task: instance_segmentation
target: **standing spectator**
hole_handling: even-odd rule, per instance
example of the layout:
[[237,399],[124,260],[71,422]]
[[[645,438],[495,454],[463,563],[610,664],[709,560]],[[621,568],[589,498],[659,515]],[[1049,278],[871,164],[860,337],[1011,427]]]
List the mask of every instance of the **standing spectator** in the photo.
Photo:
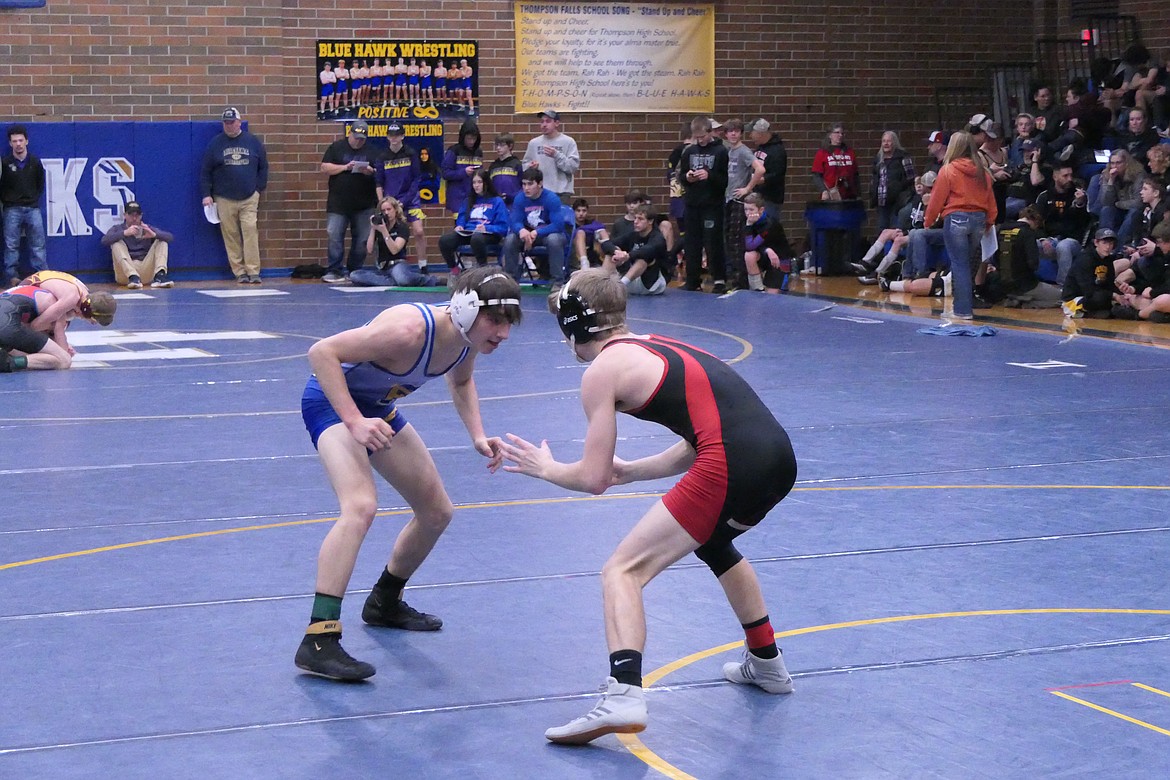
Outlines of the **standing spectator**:
[[558,111],[547,109],[539,113],[541,135],[534,138],[528,143],[523,162],[529,168],[537,167],[541,170],[545,187],[559,197],[562,203],[567,205],[571,202],[574,192],[574,177],[580,166],[580,156],[575,140],[561,131],[562,122]]
[[744,239],[745,216],[743,198],[751,192],[755,184],[764,176],[764,165],[742,141],[744,125],[739,118],[728,120],[723,126],[728,155],[728,180],[725,192],[725,252],[728,276],[734,289],[747,289],[747,272],[744,263],[745,244]]
[[496,138],[494,144],[497,157],[488,167],[488,176],[493,190],[503,201],[506,206],[510,208],[516,195],[521,191],[520,178],[523,171],[523,166],[519,159],[514,156],[514,139],[510,133],[501,133]]
[[815,154],[812,169],[814,183],[820,193],[820,200],[853,200],[859,197],[859,175],[854,152],[845,141],[843,123],[835,123],[830,127],[825,142]]
[[708,270],[713,280],[712,292],[718,294],[726,292],[723,232],[724,194],[726,190],[728,170],[728,148],[710,133],[710,119],[699,117],[691,121],[692,132],[695,142],[683,150],[679,167],[682,172],[686,210],[683,226],[686,267],[686,290],[700,291],[703,254],[706,250]]
[[46,182],[45,170],[39,158],[29,151],[27,129],[21,125],[11,125],[6,132],[11,152],[0,159],[0,203],[3,213],[3,232],[5,248],[5,276],[11,287],[20,282],[19,255],[22,229],[28,240],[33,271],[47,270],[45,229],[39,203],[45,194]]
[[882,134],[879,150],[875,159],[870,190],[871,207],[877,211],[878,232],[896,226],[896,220],[899,210],[908,203],[914,192],[914,183],[915,175],[913,162],[902,146],[896,132],[887,131]]
[[505,270],[518,282],[522,273],[520,252],[521,246],[527,251],[538,245],[546,246],[548,253],[549,272],[554,289],[564,285],[566,278],[566,233],[561,201],[556,195],[543,187],[543,175],[540,168],[532,167],[525,170],[522,176],[522,193],[515,198],[509,217],[509,233],[505,239],[502,252]]
[[929,159],[924,172],[932,172],[937,174],[941,169],[949,140],[950,134],[940,130],[936,130],[929,134],[927,141],[927,148]]
[[150,279],[151,288],[170,288],[174,283],[168,277],[168,265],[169,245],[175,236],[169,232],[144,222],[142,208],[138,202],[132,200],[125,205],[123,222],[112,226],[102,237],[101,244],[111,250],[116,283],[131,289],[142,289],[142,278]]
[[1042,243],[1042,251],[1045,257],[1056,259],[1057,266],[1056,284],[1063,285],[1075,257],[1085,241],[1091,218],[1087,208],[1087,194],[1083,186],[1074,181],[1072,165],[1069,161],[1058,161],[1052,167],[1052,185],[1038,196],[1036,203],[1049,237]]
[[931,226],[941,215],[944,221],[944,242],[951,262],[954,296],[954,319],[973,320],[974,277],[982,259],[982,239],[985,232],[994,229],[997,213],[991,177],[976,149],[973,136],[962,131],[951,136],[942,169],[932,190],[924,223]]
[[220,228],[231,270],[241,284],[260,284],[261,265],[258,232],[258,207],[261,193],[267,187],[268,165],[264,144],[258,137],[241,128],[242,115],[236,107],[226,108],[221,117],[223,132],[212,139],[205,152],[201,167],[200,184],[204,206],[215,204],[220,221]]
[[[319,170],[329,177],[327,203],[328,267],[322,281],[329,284],[345,283],[349,273],[362,268],[367,254],[366,246],[370,228],[370,218],[374,213],[377,202],[375,187],[375,170],[376,152],[367,145],[368,126],[364,120],[357,120],[351,127],[348,136],[333,142],[324,153]],[[350,247],[348,264],[346,260],[345,239],[347,227],[350,233]]]
[[786,148],[779,134],[771,129],[770,123],[766,119],[759,118],[752,123],[749,129],[751,139],[756,146],[755,156],[763,166],[763,176],[752,186],[752,190],[764,198],[766,210],[770,211],[773,218],[779,223],[781,206],[784,202],[788,159]]
[[[421,271],[427,264],[428,246],[424,229],[425,214],[422,209],[419,191],[422,178],[422,163],[415,150],[404,143],[405,131],[401,123],[393,122],[387,126],[387,148],[375,166],[375,186],[378,203],[387,197],[395,198],[403,207],[406,220],[417,247],[417,264]],[[448,188],[448,198],[451,192]]]
[[453,279],[461,272],[457,254],[461,245],[468,244],[479,266],[487,265],[488,248],[498,246],[508,231],[508,211],[503,201],[494,193],[488,173],[481,169],[474,172],[471,179],[473,197],[469,199],[463,211],[457,216],[456,229],[440,236],[439,247]]
[[442,178],[446,181],[445,200],[448,211],[457,215],[463,210],[471,192],[470,181],[471,174],[483,166],[483,156],[481,148],[481,135],[477,125],[472,118],[467,118],[460,126],[458,140],[445,153],[440,167]]

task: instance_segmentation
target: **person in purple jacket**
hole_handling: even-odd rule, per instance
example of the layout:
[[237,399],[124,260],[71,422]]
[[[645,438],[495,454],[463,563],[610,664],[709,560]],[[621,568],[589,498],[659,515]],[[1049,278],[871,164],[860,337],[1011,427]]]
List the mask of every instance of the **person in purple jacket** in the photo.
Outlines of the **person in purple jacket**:
[[467,201],[471,192],[470,181],[471,174],[483,165],[480,131],[474,120],[468,118],[460,127],[458,141],[446,151],[441,164],[441,175],[446,183],[445,201],[448,210],[454,214],[460,213]]
[[425,215],[421,207],[419,189],[422,176],[422,169],[418,154],[414,149],[404,143],[405,130],[399,122],[393,122],[387,126],[388,148],[375,167],[376,194],[379,202],[386,197],[393,197],[402,204],[417,251],[417,263],[421,271],[426,267],[428,248],[423,222]]

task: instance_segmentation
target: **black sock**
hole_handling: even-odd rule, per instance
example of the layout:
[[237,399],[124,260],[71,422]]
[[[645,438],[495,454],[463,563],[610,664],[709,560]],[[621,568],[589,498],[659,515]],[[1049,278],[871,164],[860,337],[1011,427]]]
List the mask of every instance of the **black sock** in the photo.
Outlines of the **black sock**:
[[634,650],[620,650],[610,654],[610,676],[620,683],[642,687],[642,653]]
[[378,581],[375,586],[375,589],[391,595],[396,599],[401,599],[407,580],[396,576],[390,573],[388,569],[384,569]]

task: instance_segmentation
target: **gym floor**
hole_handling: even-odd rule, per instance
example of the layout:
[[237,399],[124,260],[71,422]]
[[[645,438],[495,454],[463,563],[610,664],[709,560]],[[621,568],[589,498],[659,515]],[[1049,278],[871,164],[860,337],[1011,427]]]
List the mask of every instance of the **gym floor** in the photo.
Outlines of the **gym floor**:
[[[379,670],[364,684],[339,684],[300,673],[291,662],[309,615],[317,549],[338,508],[299,418],[307,348],[316,339],[360,324],[391,303],[445,299],[435,292],[362,290],[268,278],[260,289],[215,282],[125,293],[112,329],[74,328],[79,365],[69,372],[20,372],[0,379],[0,488],[11,502],[0,527],[0,694],[0,778],[732,778],[1170,777],[1170,580],[1166,575],[1170,457],[1165,440],[1170,388],[1170,326],[1094,321],[1068,324],[1055,312],[981,311],[995,337],[943,337],[918,331],[939,324],[940,303],[882,293],[846,278],[797,281],[788,295],[684,293],[630,301],[632,328],[686,339],[726,360],[745,376],[790,432],[800,465],[798,487],[739,545],[757,569],[797,692],[778,697],[723,681],[720,666],[739,657],[743,634],[709,571],[692,558],[672,567],[647,588],[649,728],[637,737],[605,737],[582,749],[550,745],[542,732],[588,711],[607,672],[598,571],[617,542],[671,481],[622,486],[603,496],[575,495],[517,474],[487,474],[438,381],[400,404],[429,446],[458,508],[452,526],[410,584],[408,601],[446,621],[437,634],[413,634],[364,626],[359,611],[409,510],[387,485],[343,607],[346,649]],[[478,359],[477,382],[488,433],[546,440],[562,460],[579,454],[585,425],[577,393],[581,372],[536,292],[524,296],[525,320],[496,354]],[[632,458],[660,451],[675,441],[667,430],[623,417],[618,454]]]

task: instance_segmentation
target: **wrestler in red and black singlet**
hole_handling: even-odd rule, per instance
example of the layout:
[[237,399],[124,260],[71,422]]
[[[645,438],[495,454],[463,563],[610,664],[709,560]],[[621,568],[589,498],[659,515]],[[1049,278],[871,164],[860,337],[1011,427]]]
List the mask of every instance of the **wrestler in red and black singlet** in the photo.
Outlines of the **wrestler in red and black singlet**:
[[697,451],[694,463],[678,483],[663,497],[666,509],[700,545],[710,541],[718,529],[721,540],[729,540],[756,524],[793,488],[798,468],[788,435],[748,383],[720,359],[686,343],[656,335],[641,337],[617,338],[608,342],[604,348],[623,343],[635,344],[661,357],[666,368],[661,383],[644,406],[625,412],[637,418],[661,424],[686,440]]

